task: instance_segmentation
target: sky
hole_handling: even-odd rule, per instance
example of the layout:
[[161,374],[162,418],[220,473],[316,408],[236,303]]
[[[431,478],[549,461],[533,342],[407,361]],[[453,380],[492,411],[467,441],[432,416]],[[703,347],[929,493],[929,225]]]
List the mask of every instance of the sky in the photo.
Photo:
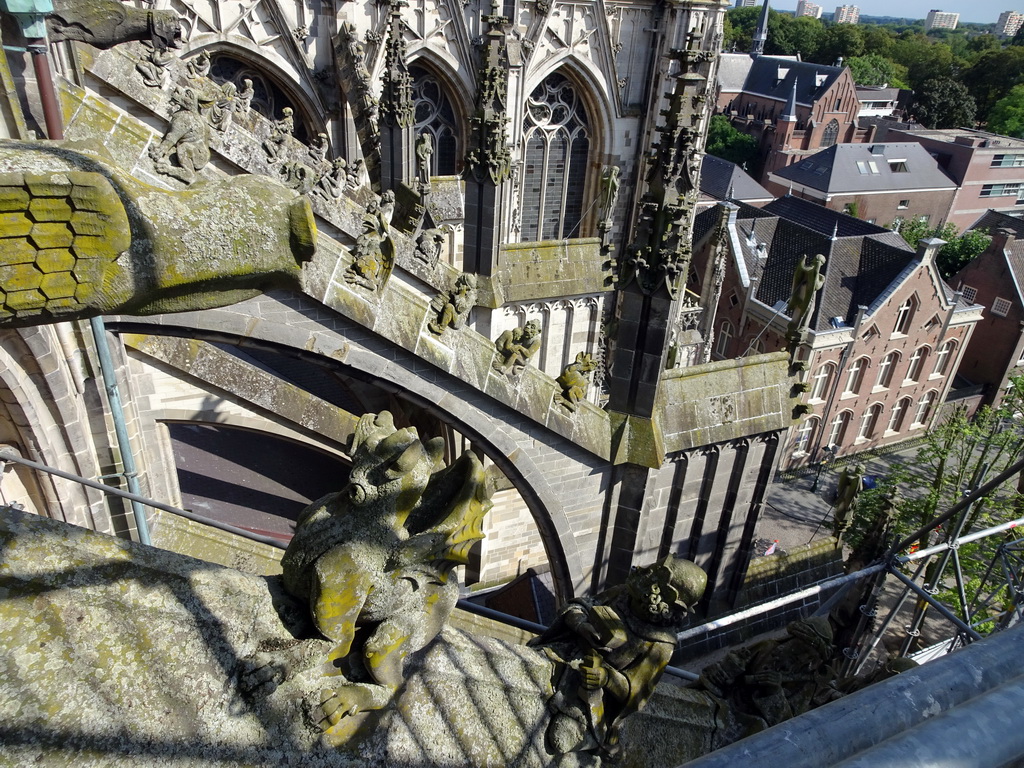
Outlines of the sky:
[[[1024,11],[1024,0],[899,0],[895,2],[891,0],[814,0],[828,13],[834,12],[836,6],[844,4],[857,5],[860,9],[862,15],[883,16],[893,16],[924,19],[930,9],[935,9],[960,13],[961,22],[994,23],[1001,12],[1008,10]],[[779,10],[795,10],[797,0],[775,0],[770,6]]]

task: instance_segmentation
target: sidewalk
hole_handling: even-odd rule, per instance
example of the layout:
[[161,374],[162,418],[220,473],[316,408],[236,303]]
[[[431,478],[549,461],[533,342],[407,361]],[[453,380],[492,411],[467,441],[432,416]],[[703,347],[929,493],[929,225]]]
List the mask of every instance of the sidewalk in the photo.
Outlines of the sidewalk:
[[815,541],[831,534],[832,505],[841,473],[845,468],[863,464],[867,476],[885,477],[893,464],[912,460],[919,446],[912,446],[902,451],[876,456],[853,457],[836,467],[828,466],[822,469],[815,489],[816,471],[810,471],[801,476],[774,482],[768,487],[764,509],[757,527],[757,537],[771,541],[778,540],[780,548],[786,550]]

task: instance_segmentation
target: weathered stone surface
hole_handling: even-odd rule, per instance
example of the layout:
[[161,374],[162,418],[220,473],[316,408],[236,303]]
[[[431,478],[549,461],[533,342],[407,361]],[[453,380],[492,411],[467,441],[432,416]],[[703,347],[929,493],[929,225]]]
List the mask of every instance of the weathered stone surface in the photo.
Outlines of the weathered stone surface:
[[[370,715],[347,749],[324,745],[305,719],[303,699],[320,687],[318,668],[289,680],[264,699],[249,700],[237,681],[253,667],[252,660],[260,650],[297,644],[275,611],[275,602],[286,615],[296,608],[273,581],[29,515],[7,511],[0,519],[0,542],[5,554],[0,570],[0,640],[5,650],[0,668],[0,763],[91,766],[153,765],[169,759],[193,766],[250,765],[355,766],[401,768],[408,766],[595,766],[594,757],[551,758],[542,746],[551,665],[534,651],[446,629],[435,643],[409,660],[409,675],[393,707]],[[329,644],[314,639],[314,651]]]

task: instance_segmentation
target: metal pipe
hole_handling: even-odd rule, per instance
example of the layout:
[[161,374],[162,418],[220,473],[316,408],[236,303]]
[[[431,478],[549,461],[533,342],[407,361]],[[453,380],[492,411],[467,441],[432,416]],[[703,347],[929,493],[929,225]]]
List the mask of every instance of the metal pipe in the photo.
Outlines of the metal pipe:
[[698,635],[728,626],[748,618],[762,614],[781,606],[800,601],[829,589],[839,587],[847,583],[863,579],[886,569],[882,562],[855,572],[824,581],[812,586],[791,594],[783,596],[735,613],[680,632],[677,636],[677,643]]
[[56,141],[64,138],[61,114],[50,70],[47,52],[47,43],[45,39],[30,40],[26,48],[31,53],[39,93],[41,101],[48,138]]
[[285,548],[285,544],[279,540],[240,528],[135,494],[116,488],[21,457],[7,450],[0,450],[0,461],[9,461],[99,490],[105,493],[141,503],[151,507],[165,511],[232,533],[281,549]]
[[[919,529],[891,547],[886,559],[890,559],[894,555],[939,526],[946,522],[976,500],[985,496],[1014,475],[1020,473],[1024,466],[1024,458],[1021,458],[1002,472],[994,479],[982,485],[951,508],[945,513]],[[966,541],[966,537],[960,541]]]
[[[138,482],[136,466],[132,452],[119,390],[102,316],[89,319],[96,346],[103,381],[114,426],[116,442],[129,492],[140,497],[140,487]],[[130,500],[140,542],[147,545],[152,545],[144,508],[141,502],[135,499]]]
[[973,640],[981,640],[982,636],[965,623],[945,606],[926,593],[921,587],[908,577],[895,568],[890,568],[889,572],[905,583],[926,602]]

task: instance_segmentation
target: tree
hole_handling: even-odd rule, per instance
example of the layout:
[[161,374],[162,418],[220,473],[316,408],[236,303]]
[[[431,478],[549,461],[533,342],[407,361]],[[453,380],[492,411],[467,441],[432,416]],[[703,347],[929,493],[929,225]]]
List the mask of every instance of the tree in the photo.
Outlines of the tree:
[[910,87],[916,90],[920,88],[926,80],[936,78],[952,78],[954,74],[953,66],[954,60],[952,51],[947,44],[931,42],[925,35],[915,34],[907,34],[895,41],[889,58],[908,68],[908,80]]
[[1024,47],[1009,46],[1003,49],[985,52],[963,75],[963,81],[975,98],[978,116],[981,120],[985,120],[995,103],[1007,95],[1014,86],[1024,83]]
[[713,115],[710,121],[706,145],[707,153],[745,167],[758,156],[758,146],[755,138],[736,129],[725,115]]
[[773,18],[769,18],[769,38],[766,48],[770,53],[780,55],[795,55],[799,53],[804,60],[815,61],[821,41],[825,33],[825,25],[819,20],[812,17],[802,17],[794,18],[779,13],[779,20],[774,28],[772,24]]
[[759,18],[760,8],[756,7],[745,7],[729,10],[726,15],[727,25],[723,39],[723,50],[729,51],[734,47],[740,51],[750,51],[752,39]]
[[822,63],[833,64],[841,57],[845,59],[863,55],[865,51],[865,45],[864,34],[860,26],[849,24],[841,24],[828,27],[821,39],[817,53],[817,60]]
[[922,220],[916,219],[902,225],[899,230],[901,235],[908,244],[916,249],[920,240],[927,238],[937,238],[947,241],[936,256],[936,264],[942,277],[948,279],[955,275],[959,270],[987,248],[991,238],[982,231],[972,230],[958,236],[956,226],[950,223],[934,228]]
[[975,120],[976,106],[973,98],[965,85],[950,78],[935,78],[924,82],[919,90],[912,110],[915,118],[926,127],[942,129],[960,127],[973,127]]
[[1024,138],[1024,85],[1017,85],[1011,89],[1007,95],[995,103],[988,115],[987,127],[991,132],[1018,138]]
[[852,57],[845,62],[849,67],[855,83],[860,86],[881,86],[886,85],[896,88],[907,88],[907,68],[893,61],[878,54],[869,53],[863,56]]
[[[1012,378],[1002,403],[996,408],[983,407],[973,419],[967,418],[966,408],[957,408],[926,435],[911,463],[894,465],[888,475],[873,489],[865,490],[859,497],[853,521],[845,537],[848,545],[860,549],[882,513],[896,501],[891,533],[902,538],[931,523],[961,500],[964,495],[999,475],[1024,455],[1024,434],[1018,426],[1024,406],[1024,378]],[[937,530],[919,537],[916,546],[922,548],[938,543],[951,541],[954,535],[991,527],[1020,517],[1022,505],[1021,482],[1018,475],[965,509],[961,528],[958,515]],[[975,596],[1001,537],[991,537],[961,545],[958,550],[968,601]],[[924,584],[934,584],[939,578],[937,559],[932,561],[924,577]],[[938,595],[939,600],[952,605],[959,603],[958,593],[948,590]],[[984,604],[975,607],[972,618],[976,622],[991,618]]]

